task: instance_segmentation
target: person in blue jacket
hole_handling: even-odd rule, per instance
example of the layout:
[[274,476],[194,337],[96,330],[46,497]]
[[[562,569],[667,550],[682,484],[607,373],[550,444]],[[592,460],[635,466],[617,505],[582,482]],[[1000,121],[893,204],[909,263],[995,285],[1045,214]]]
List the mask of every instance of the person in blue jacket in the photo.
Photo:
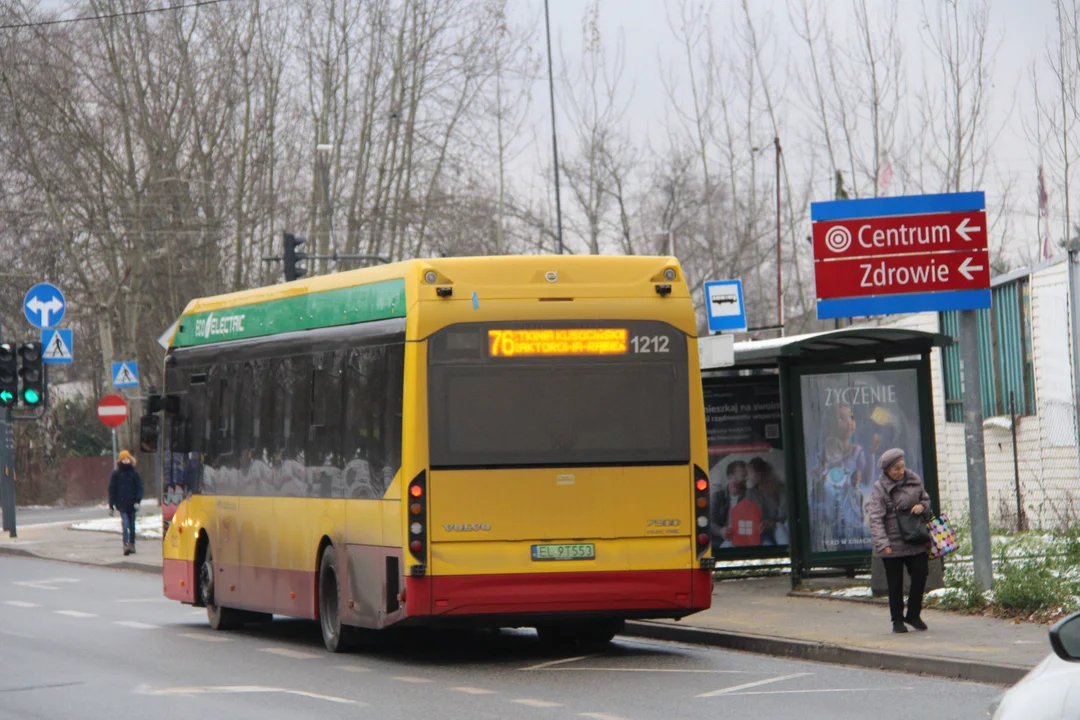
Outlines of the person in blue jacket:
[[109,502],[110,516],[115,510],[119,510],[121,517],[124,556],[135,553],[135,516],[143,497],[143,480],[135,468],[135,459],[128,450],[123,450],[119,453],[117,467],[111,474],[109,485]]

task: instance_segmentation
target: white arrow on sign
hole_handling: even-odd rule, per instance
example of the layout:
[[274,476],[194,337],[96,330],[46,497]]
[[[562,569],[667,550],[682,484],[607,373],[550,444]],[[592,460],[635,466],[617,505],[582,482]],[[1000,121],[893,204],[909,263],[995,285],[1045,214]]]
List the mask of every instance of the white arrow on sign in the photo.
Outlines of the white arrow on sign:
[[33,298],[27,303],[27,307],[33,312],[39,314],[42,326],[46,328],[50,326],[50,315],[58,312],[63,309],[64,305],[59,298],[54,296],[48,302],[43,302],[37,298]]
[[971,265],[973,258],[968,256],[961,264],[958,268],[958,271],[969,281],[974,279],[973,271],[980,271],[985,268],[981,265]]
[[956,229],[957,234],[961,236],[966,242],[970,242],[971,238],[968,233],[971,232],[977,232],[981,230],[980,226],[969,226],[969,218],[964,218]]

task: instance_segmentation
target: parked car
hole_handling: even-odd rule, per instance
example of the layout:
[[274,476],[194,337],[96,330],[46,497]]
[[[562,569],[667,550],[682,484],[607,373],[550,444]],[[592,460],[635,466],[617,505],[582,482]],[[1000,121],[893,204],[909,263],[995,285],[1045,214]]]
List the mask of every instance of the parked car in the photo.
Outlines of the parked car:
[[1080,613],[1076,613],[1060,621],[1050,629],[1050,644],[1054,651],[1020,681],[991,704],[989,712],[994,720],[1074,720],[1080,717]]

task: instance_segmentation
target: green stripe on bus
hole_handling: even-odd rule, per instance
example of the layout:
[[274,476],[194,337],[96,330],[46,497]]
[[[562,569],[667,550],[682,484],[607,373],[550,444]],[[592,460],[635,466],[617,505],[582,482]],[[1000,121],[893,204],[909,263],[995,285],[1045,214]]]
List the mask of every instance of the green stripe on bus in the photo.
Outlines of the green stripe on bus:
[[326,327],[351,324],[405,316],[405,286],[403,278],[376,283],[354,286],[196,314],[182,318],[173,343],[175,347],[190,346]]

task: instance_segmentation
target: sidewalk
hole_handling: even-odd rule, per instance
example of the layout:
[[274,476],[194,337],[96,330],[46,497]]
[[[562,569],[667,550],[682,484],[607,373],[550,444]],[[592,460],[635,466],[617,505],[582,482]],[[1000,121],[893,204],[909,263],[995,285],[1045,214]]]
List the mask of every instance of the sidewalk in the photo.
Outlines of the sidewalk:
[[[926,610],[923,617],[931,629],[924,633],[892,634],[887,607],[877,603],[840,600],[790,593],[790,579],[786,577],[717,582],[711,609],[679,621],[646,621],[629,623],[625,634],[816,661],[925,674],[1001,685],[1013,684],[1051,652],[1046,627],[1031,624]],[[161,543],[157,540],[139,540],[139,554],[123,557],[119,534],[71,530],[65,524],[25,526],[15,540],[0,534],[0,554],[17,554],[112,568],[161,573]]]
[[20,526],[17,538],[11,538],[5,533],[0,534],[0,554],[32,556],[47,559],[128,570],[138,570],[160,574],[162,566],[162,546],[160,540],[145,539],[137,541],[137,554],[124,557],[122,553],[122,540],[120,535],[115,533],[71,530],[68,523]]

